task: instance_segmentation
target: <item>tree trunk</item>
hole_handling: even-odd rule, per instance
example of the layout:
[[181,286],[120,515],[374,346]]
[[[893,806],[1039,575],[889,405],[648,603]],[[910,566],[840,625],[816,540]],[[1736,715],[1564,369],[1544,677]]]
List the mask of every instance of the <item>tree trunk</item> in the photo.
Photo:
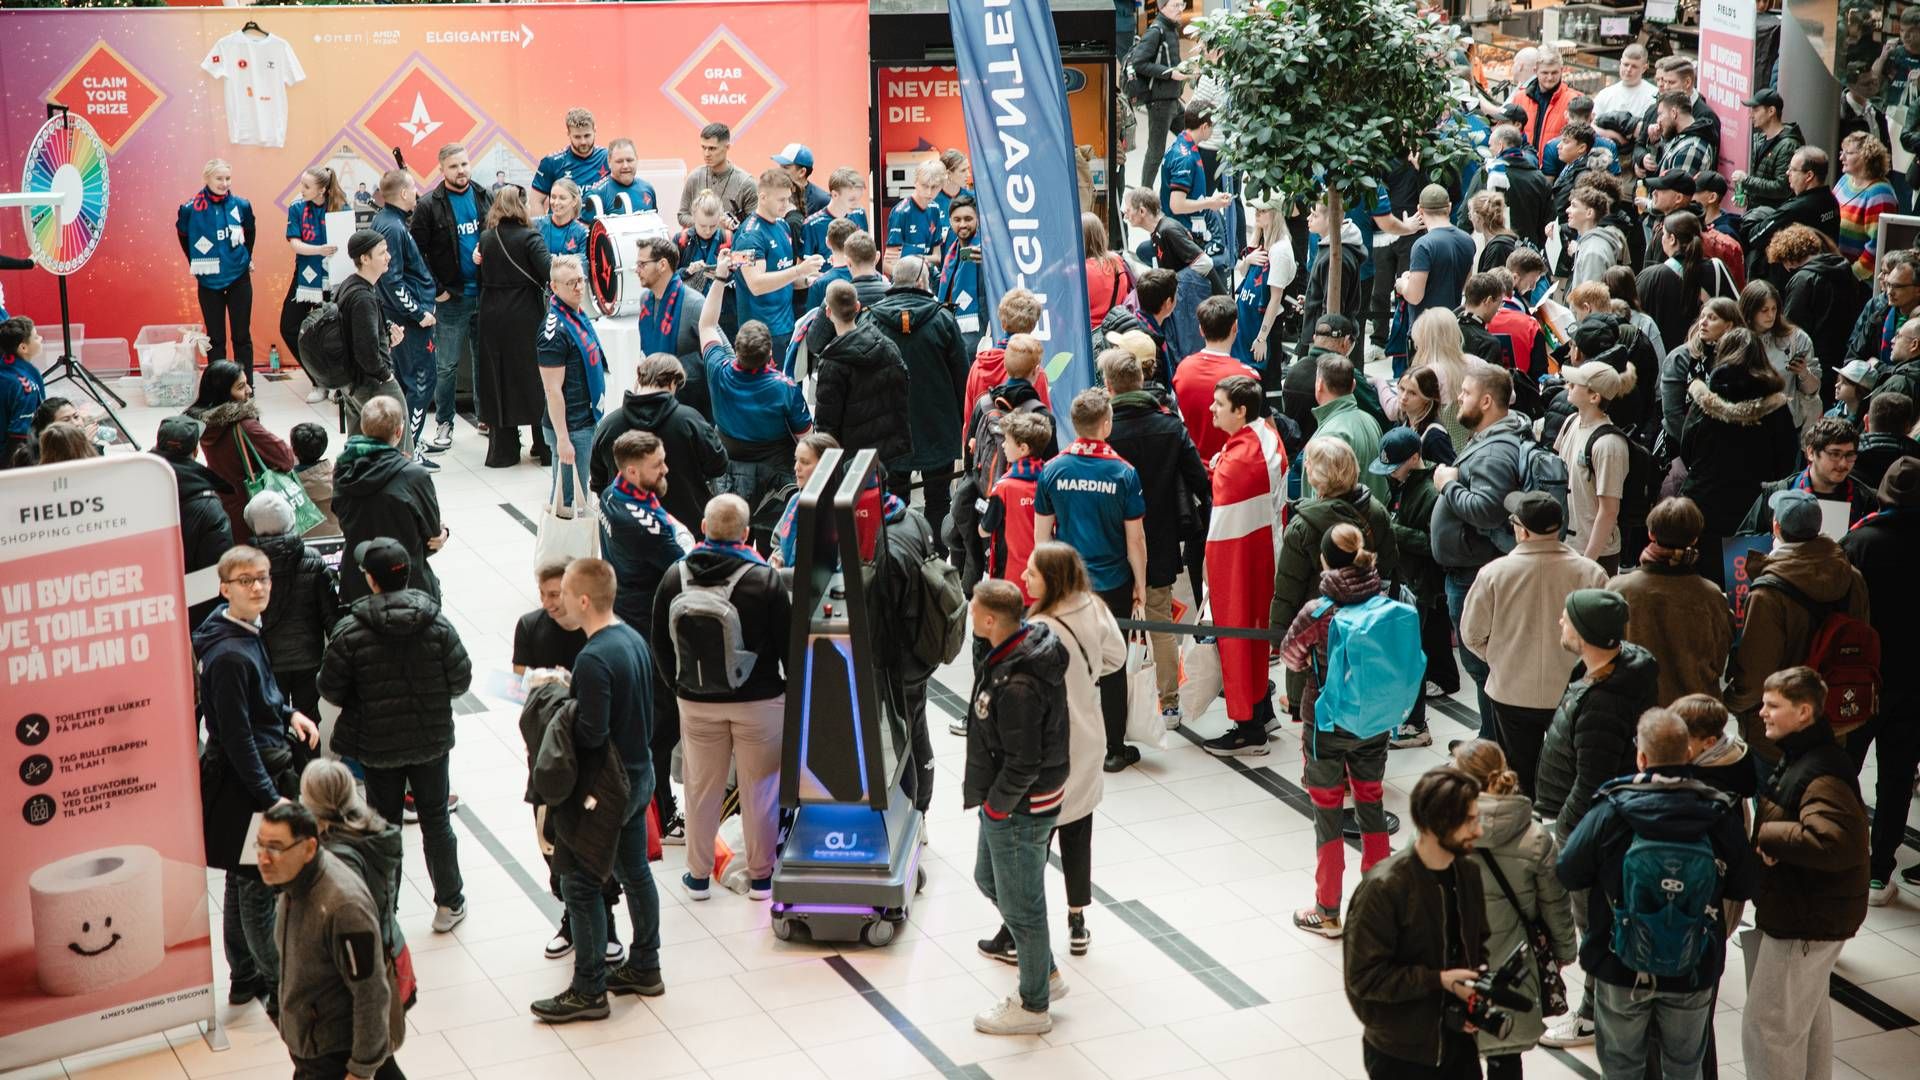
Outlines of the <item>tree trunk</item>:
[[1334,226],[1328,253],[1325,314],[1338,314],[1341,310],[1341,301],[1343,258],[1342,236],[1344,212],[1340,192],[1330,184],[1326,196],[1328,211]]

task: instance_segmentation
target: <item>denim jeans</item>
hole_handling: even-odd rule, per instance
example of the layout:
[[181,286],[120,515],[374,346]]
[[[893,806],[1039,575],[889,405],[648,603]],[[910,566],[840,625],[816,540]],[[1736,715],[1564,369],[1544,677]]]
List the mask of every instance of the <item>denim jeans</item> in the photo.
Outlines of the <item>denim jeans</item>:
[[433,404],[436,376],[433,342],[434,330],[406,324],[401,344],[390,349],[395,378],[402,389],[408,416],[407,444],[417,449],[421,447],[428,413]]
[[996,822],[981,809],[974,880],[984,895],[995,904],[1015,942],[1019,971],[1019,996],[1028,1011],[1046,1012],[1049,1004],[1049,977],[1054,967],[1049,945],[1044,884],[1050,838],[1057,817],[1014,813]]
[[[1197,310],[1201,303],[1212,295],[1212,284],[1207,276],[1190,268],[1181,268],[1177,273],[1177,285],[1174,311],[1162,327],[1176,362],[1202,350],[1205,344],[1197,323]],[[1170,386],[1173,371],[1162,373]]]
[[[1490,671],[1489,666],[1462,644],[1458,649],[1461,666],[1476,687],[1480,727],[1477,738],[1493,740],[1497,738],[1497,727],[1490,700],[1484,690]],[[1478,568],[1465,569],[1447,569],[1445,587],[1448,614],[1457,632],[1460,624],[1467,594],[1477,576]]]
[[366,796],[371,806],[390,822],[401,821],[406,792],[411,788],[420,822],[422,842],[436,906],[458,908],[464,903],[462,878],[457,858],[457,842],[452,828],[448,801],[451,789],[448,756],[444,755],[429,762],[392,768],[378,767],[364,763]]
[[1701,1077],[1713,999],[1711,987],[1690,993],[1662,992],[1620,986],[1601,981],[1594,986],[1597,1055],[1606,1076],[1639,1076],[1646,1069],[1650,1023],[1657,1024],[1662,1080],[1697,1080]]
[[726,490],[739,496],[746,501],[750,511],[756,508],[764,495],[796,481],[789,456],[784,463],[749,461],[729,459],[725,478]]
[[223,944],[232,985],[252,984],[261,989],[264,995],[278,998],[279,956],[275,939],[276,895],[256,874],[229,870],[225,875],[222,909]]
[[[574,487],[576,472],[581,491],[590,499],[589,474],[594,427],[589,425],[576,430],[570,427],[567,438],[575,450],[575,463],[571,469],[562,463],[558,449],[554,451],[552,468],[561,486],[563,505],[575,506]],[[543,417],[541,426],[549,445],[558,446],[557,433],[547,418]]]
[[[633,939],[627,964],[641,972],[660,968],[660,902],[647,854],[648,842],[647,808],[651,805],[654,780],[651,764],[627,768],[631,792],[627,817],[614,851],[614,875],[626,889]],[[606,991],[607,968],[604,956],[607,938],[607,911],[603,895],[604,884],[575,866],[560,882],[575,945],[572,989],[588,998],[597,998]]]
[[[435,386],[434,400],[437,422],[452,423],[456,416],[456,395],[458,374],[462,367],[473,370],[473,339],[477,318],[477,299],[455,293],[436,305],[434,334]],[[474,409],[478,415],[480,389],[478,381],[473,380]]]

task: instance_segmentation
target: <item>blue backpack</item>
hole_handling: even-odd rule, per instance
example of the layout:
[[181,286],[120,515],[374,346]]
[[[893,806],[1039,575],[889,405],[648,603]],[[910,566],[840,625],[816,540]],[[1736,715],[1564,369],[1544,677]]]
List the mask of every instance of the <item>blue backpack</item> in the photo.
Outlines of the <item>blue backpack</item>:
[[[1418,611],[1411,605],[1379,593],[1360,604],[1335,607],[1329,628],[1324,671],[1315,664],[1320,691],[1315,709],[1316,727],[1323,731],[1337,726],[1363,740],[1394,729],[1407,720],[1422,691],[1425,667]],[[1319,618],[1335,602],[1323,596],[1313,612]]]
[[1610,899],[1613,922],[1611,950],[1630,970],[1652,976],[1686,976],[1698,971],[1703,954],[1721,934],[1721,880],[1723,869],[1706,834],[1691,841],[1653,840],[1635,834],[1623,858],[1621,895]]

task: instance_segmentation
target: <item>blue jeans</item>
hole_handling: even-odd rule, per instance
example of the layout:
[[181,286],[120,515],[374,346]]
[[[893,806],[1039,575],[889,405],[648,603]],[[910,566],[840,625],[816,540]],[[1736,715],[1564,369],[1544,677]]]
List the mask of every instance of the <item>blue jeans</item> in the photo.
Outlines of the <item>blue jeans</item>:
[[457,858],[457,842],[452,828],[448,801],[451,790],[448,755],[425,763],[389,768],[364,765],[367,802],[390,822],[401,822],[405,796],[410,786],[414,797],[429,876],[433,885],[435,906],[459,909],[464,903],[462,877]]
[[771,461],[761,462],[729,459],[725,478],[725,490],[739,496],[746,501],[750,511],[754,510],[763,496],[796,481],[789,456],[784,462]]
[[[614,855],[613,874],[625,888],[632,927],[632,942],[628,965],[639,971],[657,970],[660,966],[660,902],[647,853],[649,832],[646,814],[653,795],[653,772],[650,764],[637,769],[629,765],[627,769],[631,792],[627,818],[619,836]],[[575,945],[572,990],[594,999],[605,993],[607,974],[605,958],[608,930],[604,884],[583,871],[576,865],[560,882]]]
[[402,342],[390,350],[394,374],[402,390],[408,417],[406,445],[414,446],[416,454],[422,446],[428,410],[432,407],[436,376],[433,342],[434,330],[406,324]]
[[[1212,285],[1208,277],[1190,268],[1182,268],[1177,273],[1177,287],[1174,311],[1162,328],[1176,362],[1202,350],[1205,344],[1197,324],[1197,310],[1200,304],[1212,294]],[[1173,372],[1162,373],[1169,386]]]
[[581,490],[590,501],[589,473],[594,430],[592,425],[569,429],[568,439],[575,451],[575,465],[570,469],[562,463],[558,450],[558,437],[548,418],[543,416],[541,425],[549,445],[555,446],[552,466],[561,486],[563,503],[568,506],[574,506],[574,484],[576,472]]
[[[1486,696],[1485,685],[1491,670],[1487,664],[1462,644],[1458,650],[1461,667],[1473,682],[1477,692],[1477,705],[1481,723],[1478,735],[1480,739],[1497,740],[1497,728],[1490,699]],[[1448,569],[1445,578],[1445,592],[1449,617],[1457,633],[1460,625],[1466,597],[1479,571],[1478,567],[1469,569]]]
[[1661,992],[1597,982],[1594,987],[1597,1055],[1606,1076],[1639,1076],[1646,1068],[1650,1023],[1657,1025],[1662,1080],[1698,1080],[1702,1075],[1714,994],[1711,988],[1688,993]]
[[259,988],[262,995],[277,998],[279,977],[279,956],[275,941],[276,895],[256,874],[228,871],[225,876],[222,910],[223,946],[230,972],[230,982],[235,985],[252,984]]
[[[459,369],[464,366],[471,371],[473,367],[473,338],[477,317],[477,299],[456,292],[437,304],[434,332],[434,352],[436,379],[434,397],[437,422],[452,423],[456,416],[456,392]],[[475,413],[479,412],[480,384],[475,379],[473,389]]]
[[1019,971],[1019,995],[1028,1011],[1046,1012],[1049,1004],[1049,977],[1054,968],[1049,945],[1044,878],[1051,834],[1058,817],[1015,813],[998,822],[989,817],[983,809],[980,813],[975,878],[982,893],[995,904],[1015,942]]

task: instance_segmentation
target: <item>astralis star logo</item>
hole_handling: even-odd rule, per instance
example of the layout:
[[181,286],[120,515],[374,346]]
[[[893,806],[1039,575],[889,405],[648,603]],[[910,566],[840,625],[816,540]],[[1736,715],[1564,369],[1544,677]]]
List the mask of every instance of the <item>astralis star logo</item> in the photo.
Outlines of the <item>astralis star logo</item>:
[[431,119],[423,94],[416,92],[415,101],[409,119],[396,125],[412,136],[412,145],[417,146],[436,130],[443,126],[442,122]]

